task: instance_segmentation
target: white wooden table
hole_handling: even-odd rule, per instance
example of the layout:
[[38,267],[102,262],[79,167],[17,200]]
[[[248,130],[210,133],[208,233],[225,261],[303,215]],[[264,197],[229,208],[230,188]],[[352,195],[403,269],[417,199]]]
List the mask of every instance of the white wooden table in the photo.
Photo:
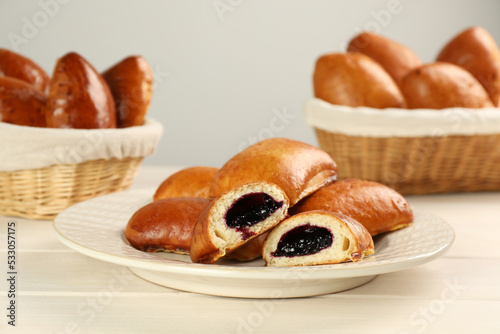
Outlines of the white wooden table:
[[[0,217],[0,266],[4,275],[0,281],[0,333],[189,333],[466,333],[500,333],[500,192],[416,196],[408,196],[410,203],[417,208],[437,215],[449,222],[456,232],[456,243],[445,256],[429,263],[399,272],[380,275],[368,284],[349,291],[316,297],[278,300],[259,300],[216,297],[178,291],[152,284],[133,275],[127,268],[90,258],[67,248],[56,239],[50,221],[35,221],[12,217]],[[9,279],[7,264],[7,235],[9,222],[15,222],[17,247],[16,270],[16,328],[8,325]],[[132,188],[155,187],[175,169],[158,167],[143,167]]]

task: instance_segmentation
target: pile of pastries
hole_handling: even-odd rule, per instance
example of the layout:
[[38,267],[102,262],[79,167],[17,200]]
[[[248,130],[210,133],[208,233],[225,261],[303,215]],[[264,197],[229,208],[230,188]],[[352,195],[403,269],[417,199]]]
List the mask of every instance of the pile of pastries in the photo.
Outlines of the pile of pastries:
[[328,264],[359,260],[375,252],[372,236],[406,227],[413,223],[413,213],[406,200],[393,189],[378,183],[354,179],[337,181],[337,165],[327,153],[316,147],[302,142],[284,138],[271,138],[254,144],[232,157],[221,168],[200,166],[186,168],[166,178],[156,190],[152,202],[136,211],[129,220],[124,232],[127,239],[133,247],[146,252],[164,251],[190,255],[191,261],[199,263],[214,263],[222,258],[244,261],[263,257],[267,266],[298,266]]
[[0,121],[18,125],[37,127],[86,129],[119,128],[142,125],[151,100],[153,77],[151,69],[146,60],[140,56],[130,56],[113,65],[101,74],[85,59],[75,52],[69,53],[57,60],[51,77],[32,60],[6,49],[0,49]]
[[470,27],[453,38],[442,48],[433,62],[423,63],[417,54],[407,47],[397,42],[370,32],[364,32],[354,37],[349,43],[346,52],[326,54],[317,59],[313,79],[315,97],[333,104],[357,107],[362,106],[376,108],[403,108],[412,109],[419,108],[440,109],[457,107],[472,108],[498,107],[500,100],[500,51],[493,37],[482,27]]

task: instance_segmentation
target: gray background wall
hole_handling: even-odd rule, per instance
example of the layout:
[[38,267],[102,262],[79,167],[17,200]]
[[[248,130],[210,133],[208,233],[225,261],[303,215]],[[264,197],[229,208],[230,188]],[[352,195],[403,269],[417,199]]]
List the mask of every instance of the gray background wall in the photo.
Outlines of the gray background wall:
[[57,58],[71,50],[80,53],[100,71],[131,54],[140,54],[147,58],[155,73],[155,89],[149,116],[164,123],[165,132],[155,156],[146,159],[145,164],[185,166],[198,165],[220,166],[231,156],[253,141],[271,136],[282,136],[317,144],[314,132],[303,122],[302,111],[304,103],[312,94],[311,76],[315,60],[322,53],[342,51],[348,40],[363,29],[370,29],[403,43],[415,50],[424,61],[432,61],[443,44],[458,32],[472,25],[483,25],[500,43],[500,0],[374,0],[370,1],[252,0],[149,0],[142,1],[51,0],[1,0],[0,5],[0,46],[13,49],[33,59],[50,73]]

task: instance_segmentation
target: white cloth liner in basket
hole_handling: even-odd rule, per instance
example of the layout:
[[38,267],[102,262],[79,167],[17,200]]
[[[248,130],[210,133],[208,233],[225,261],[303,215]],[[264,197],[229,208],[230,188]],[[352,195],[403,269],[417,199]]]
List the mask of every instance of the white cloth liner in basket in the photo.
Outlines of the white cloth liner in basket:
[[453,135],[483,135],[500,133],[500,108],[467,109],[463,108],[452,108],[439,110],[425,109],[398,109],[394,108],[376,109],[365,107],[353,107],[334,105],[316,98],[312,98],[307,101],[305,108],[305,120],[309,125],[329,132],[343,134],[351,136],[382,137],[419,137]]
[[153,154],[160,139],[163,131],[162,125],[158,122],[151,119],[146,119],[144,125],[118,129],[93,129],[89,130],[79,129],[57,129],[20,126],[0,122],[0,171],[7,172],[30,169],[37,169],[59,164],[76,164],[91,160],[108,159],[114,158],[121,159],[129,157],[145,157]]

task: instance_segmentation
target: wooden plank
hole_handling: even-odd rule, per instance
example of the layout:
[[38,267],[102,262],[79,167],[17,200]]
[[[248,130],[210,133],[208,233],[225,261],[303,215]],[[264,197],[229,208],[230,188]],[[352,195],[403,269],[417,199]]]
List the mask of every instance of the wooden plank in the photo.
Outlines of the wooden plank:
[[[145,293],[151,292],[160,293],[170,292],[170,290],[148,282],[132,274],[128,268],[88,257],[76,252],[19,252],[17,269],[18,277],[18,290],[26,295],[32,292],[49,295],[53,292],[59,293],[76,294],[83,292],[95,292],[111,290],[115,292],[126,292],[139,291]],[[6,252],[0,252],[0,265],[5,257]]]
[[[7,222],[14,220],[17,224],[18,256],[18,287],[17,312],[18,329],[23,332],[44,333],[140,333],[156,331],[182,333],[276,333],[284,330],[288,333],[357,333],[361,332],[402,334],[426,332],[433,333],[500,333],[500,287],[497,282],[500,275],[500,250],[497,239],[500,223],[500,193],[465,193],[427,196],[408,196],[410,203],[418,209],[433,213],[448,221],[456,231],[456,243],[447,255],[430,263],[402,271],[381,275],[368,284],[352,290],[323,296],[285,300],[261,300],[215,297],[177,291],[146,282],[130,273],[126,268],[84,256],[66,247],[57,240],[52,230],[51,222],[27,220],[13,217],[0,217],[0,267],[6,268],[6,238]],[[155,187],[177,168],[142,168],[133,187]],[[0,282],[0,300],[6,300],[6,279]],[[3,320],[0,324],[0,333],[8,333],[10,329]]]
[[[345,295],[352,295],[438,298],[454,287],[459,293],[458,299],[469,299],[500,300],[500,288],[497,281],[500,276],[500,259],[474,259],[442,258],[432,262],[402,271],[380,275],[375,280],[361,287],[341,293]],[[103,290],[117,288],[117,292],[158,293],[170,294],[174,291],[145,281],[137,277],[124,267],[94,259],[75,252],[71,253],[49,253],[25,252],[20,254],[18,270],[19,276],[18,289],[28,295],[32,292],[42,292],[49,296],[54,292],[62,293],[64,292],[79,293],[83,292],[96,293]],[[1,258],[5,257],[0,253]]]
[[498,247],[498,233],[500,225],[500,192],[493,192],[489,193],[471,193],[449,194],[418,196],[409,196],[408,199],[410,204],[416,208],[436,215],[447,221],[451,225],[455,231],[456,238],[454,246],[450,250],[447,255],[450,256],[480,258],[500,258],[500,247]]
[[[15,217],[10,217],[0,216],[0,245],[3,245],[6,238],[7,226],[8,222],[15,222],[16,236],[16,246],[19,251],[29,250],[34,251],[58,251],[67,252],[71,250],[56,239],[52,226],[52,221],[39,221],[26,219]],[[5,250],[0,248],[0,251]]]
[[19,329],[28,330],[38,333],[146,333],[154,331],[169,333],[279,333],[285,331],[289,333],[358,333],[362,332],[377,333],[395,333],[400,334],[424,332],[433,333],[497,333],[500,329],[500,301],[460,300],[445,300],[424,298],[369,298],[358,296],[349,296],[349,298],[305,298],[286,300],[248,300],[229,298],[197,297],[189,294],[180,294],[166,297],[150,298],[142,298],[135,296],[59,296],[55,297],[37,296],[24,296],[19,299],[19,313],[18,317]]

